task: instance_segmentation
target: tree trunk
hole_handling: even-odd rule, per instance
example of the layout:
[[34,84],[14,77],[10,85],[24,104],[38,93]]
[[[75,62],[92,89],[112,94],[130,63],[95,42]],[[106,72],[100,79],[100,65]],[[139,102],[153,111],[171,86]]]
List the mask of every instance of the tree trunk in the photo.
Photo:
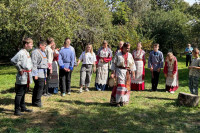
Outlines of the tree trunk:
[[184,106],[193,107],[198,106],[199,100],[199,96],[191,94],[187,94],[187,93],[180,92],[178,96],[178,104],[182,106]]

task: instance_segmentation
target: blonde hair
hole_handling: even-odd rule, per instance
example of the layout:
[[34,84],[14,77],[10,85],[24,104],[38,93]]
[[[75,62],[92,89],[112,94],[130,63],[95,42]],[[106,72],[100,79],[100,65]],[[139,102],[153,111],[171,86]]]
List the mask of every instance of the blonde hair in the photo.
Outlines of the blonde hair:
[[88,46],[91,46],[91,48],[90,52],[93,56],[93,49],[92,44],[87,44],[86,47],[85,52],[85,56],[87,52],[86,51]]
[[173,53],[172,52],[168,52],[167,55],[168,58],[171,54],[173,57]]
[[198,48],[194,48],[192,52],[196,54],[199,54],[199,49]]

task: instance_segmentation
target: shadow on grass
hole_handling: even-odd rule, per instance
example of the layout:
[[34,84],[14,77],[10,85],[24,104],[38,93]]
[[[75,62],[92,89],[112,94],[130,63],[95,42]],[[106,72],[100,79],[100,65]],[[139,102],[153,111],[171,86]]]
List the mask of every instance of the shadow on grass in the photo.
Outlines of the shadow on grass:
[[169,100],[176,101],[176,99],[171,98],[167,98],[155,97],[144,97],[150,99],[163,100]]
[[0,104],[3,105],[7,105],[14,104],[14,99],[8,98],[0,98]]
[[108,103],[92,102],[85,102],[77,100],[72,100],[74,101],[68,100],[61,100],[58,102],[65,102],[71,104],[81,105],[88,106],[94,105],[103,106],[107,107],[111,105]]
[[[47,132],[53,132],[57,133],[64,132],[110,132],[173,132],[198,132],[200,128],[200,122],[199,124],[200,116],[200,111],[195,111],[194,113],[194,108],[178,107],[172,110],[167,108],[170,106],[173,106],[174,103],[164,106],[160,106],[158,105],[153,108],[147,109],[134,108],[130,106],[120,108],[110,107],[107,103],[103,103],[89,102],[87,103],[80,101],[61,100],[58,102],[66,102],[71,104],[61,107],[67,111],[61,114],[59,108],[53,109],[49,109],[45,112],[35,112],[17,119],[7,118],[1,119],[0,127],[4,131],[10,130],[10,129],[18,131],[25,131],[29,129],[35,128],[40,131]],[[84,106],[74,106],[74,104],[82,105]],[[99,105],[97,106],[89,106],[91,105]]]
[[0,93],[3,94],[11,93],[15,93],[15,87],[11,87],[11,88],[1,91]]

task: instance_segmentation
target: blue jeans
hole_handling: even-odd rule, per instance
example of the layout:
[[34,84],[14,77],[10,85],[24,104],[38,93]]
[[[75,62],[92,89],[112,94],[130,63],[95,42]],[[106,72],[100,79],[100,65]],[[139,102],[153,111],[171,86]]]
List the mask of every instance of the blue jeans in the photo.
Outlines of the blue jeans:
[[195,76],[189,76],[189,87],[191,94],[193,94],[198,95],[198,90],[199,78]]

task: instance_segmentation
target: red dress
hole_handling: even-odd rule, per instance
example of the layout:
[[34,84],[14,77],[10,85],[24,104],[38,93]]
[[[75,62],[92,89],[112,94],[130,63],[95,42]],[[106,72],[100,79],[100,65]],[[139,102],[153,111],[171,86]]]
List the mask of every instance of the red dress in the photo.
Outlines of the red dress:
[[178,66],[176,57],[174,56],[172,60],[171,61],[167,59],[166,59],[165,63],[164,70],[163,69],[164,74],[167,74],[166,83],[166,91],[172,92],[170,91],[175,91],[177,90],[179,86],[178,83],[179,85],[178,80]]

